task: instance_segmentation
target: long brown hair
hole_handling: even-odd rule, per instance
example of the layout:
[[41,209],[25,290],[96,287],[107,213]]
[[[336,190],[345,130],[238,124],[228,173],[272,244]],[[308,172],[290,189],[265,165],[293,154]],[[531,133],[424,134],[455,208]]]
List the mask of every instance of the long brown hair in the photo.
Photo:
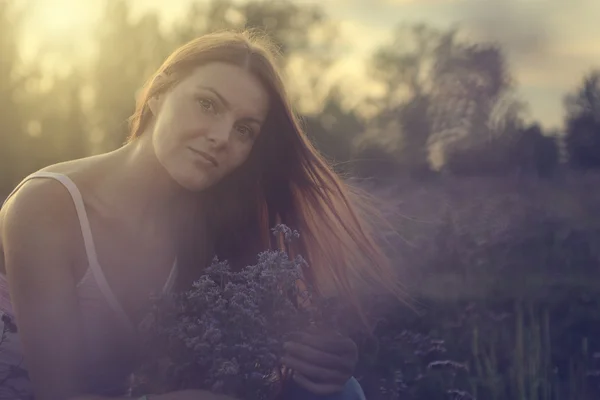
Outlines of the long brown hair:
[[[254,32],[246,31],[241,33],[221,32],[204,35],[187,43],[171,54],[148,82],[138,99],[136,110],[130,120],[131,134],[129,140],[134,140],[148,127],[151,117],[148,107],[148,100],[182,79],[196,67],[212,62],[227,62],[247,69],[259,78],[271,97],[271,106],[264,126],[245,164],[206,192],[202,206],[202,220],[203,232],[195,236],[195,254],[203,259],[194,258],[181,276],[181,285],[189,285],[201,272],[198,262],[206,264],[215,254],[237,266],[252,264],[258,251],[280,246],[269,231],[275,224],[280,222],[300,232],[300,239],[287,250],[294,254],[302,254],[311,266],[304,270],[304,277],[314,286],[318,293],[325,293],[327,284],[353,305],[364,323],[368,324],[364,305],[358,293],[368,287],[389,293],[401,300],[407,300],[405,293],[389,260],[375,238],[376,221],[383,220],[372,198],[365,192],[343,181],[309,140],[291,106],[276,61],[277,50],[265,37]],[[168,79],[156,79],[160,74]]]

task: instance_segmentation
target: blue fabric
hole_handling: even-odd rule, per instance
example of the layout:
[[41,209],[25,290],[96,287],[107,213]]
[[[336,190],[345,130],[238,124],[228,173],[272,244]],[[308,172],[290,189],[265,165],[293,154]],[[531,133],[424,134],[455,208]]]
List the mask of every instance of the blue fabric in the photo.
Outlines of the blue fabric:
[[323,395],[315,394],[293,383],[293,387],[289,395],[285,397],[288,400],[366,400],[365,395],[358,381],[352,376],[346,383],[342,392],[333,394]]

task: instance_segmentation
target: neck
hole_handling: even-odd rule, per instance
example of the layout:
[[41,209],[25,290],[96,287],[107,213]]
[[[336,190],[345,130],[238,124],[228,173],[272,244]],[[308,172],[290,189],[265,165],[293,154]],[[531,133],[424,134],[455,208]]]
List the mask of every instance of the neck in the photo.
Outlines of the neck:
[[106,183],[110,186],[108,192],[112,194],[111,203],[119,210],[118,214],[126,216],[127,220],[139,228],[152,231],[156,229],[162,230],[167,229],[177,231],[183,228],[184,223],[191,220],[190,216],[194,215],[198,207],[199,195],[185,189],[172,179],[158,160],[153,150],[150,138],[140,138],[124,146],[113,153],[111,162],[113,166],[112,176]]

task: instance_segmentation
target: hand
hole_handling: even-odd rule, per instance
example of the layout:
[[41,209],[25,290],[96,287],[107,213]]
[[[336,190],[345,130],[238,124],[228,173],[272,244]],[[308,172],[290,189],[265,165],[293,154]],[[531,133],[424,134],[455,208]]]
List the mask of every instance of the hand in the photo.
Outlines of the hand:
[[358,360],[358,350],[356,344],[351,340],[334,331],[312,328],[305,332],[293,332],[290,336],[290,340],[284,344],[284,355],[281,362],[293,370],[292,378],[298,385],[315,394],[323,395],[341,392],[345,384],[352,376]]

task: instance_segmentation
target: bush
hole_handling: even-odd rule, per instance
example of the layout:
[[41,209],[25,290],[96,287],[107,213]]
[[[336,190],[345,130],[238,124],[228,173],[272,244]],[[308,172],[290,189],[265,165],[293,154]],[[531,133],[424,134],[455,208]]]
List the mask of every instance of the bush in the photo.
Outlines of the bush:
[[[529,177],[446,178],[431,182],[382,188],[378,191],[391,200],[386,212],[398,231],[385,234],[391,240],[389,251],[398,266],[399,274],[422,306],[421,317],[414,318],[399,310],[395,311],[402,319],[389,331],[400,332],[405,329],[444,341],[447,358],[468,366],[467,392],[483,400],[536,399],[549,400],[560,399],[583,400],[600,398],[599,374],[600,348],[600,288],[598,284],[600,256],[600,204],[599,175],[565,172],[547,181]],[[458,380],[456,385],[464,388],[465,382]]]

